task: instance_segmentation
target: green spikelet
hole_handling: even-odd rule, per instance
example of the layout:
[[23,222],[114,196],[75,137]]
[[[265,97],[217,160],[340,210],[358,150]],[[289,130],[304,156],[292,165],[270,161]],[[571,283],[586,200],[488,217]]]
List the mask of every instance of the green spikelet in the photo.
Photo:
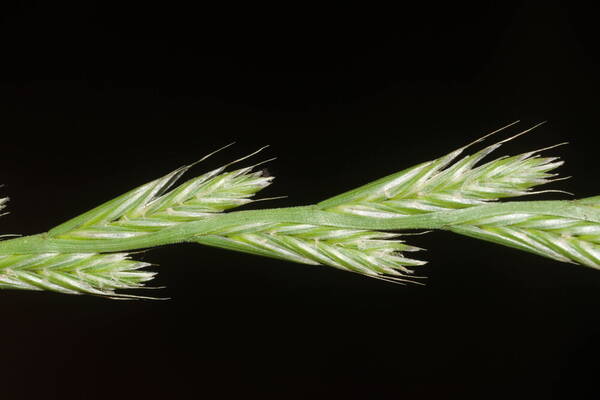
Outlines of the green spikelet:
[[78,253],[63,254],[55,253],[44,253],[40,254],[27,254],[5,255],[0,256],[0,288],[7,289],[46,290],[69,294],[88,294],[120,298],[141,298],[137,296],[114,293],[118,289],[136,289],[144,286],[145,282],[151,280],[155,273],[141,270],[150,264],[130,260],[127,254],[122,253],[110,254]]
[[333,212],[369,216],[376,218],[389,218],[471,207],[504,198],[532,194],[531,188],[551,182],[557,175],[550,172],[564,163],[555,157],[540,157],[538,153],[555,146],[510,157],[502,157],[478,166],[483,159],[513,137],[489,146],[473,154],[456,161],[465,149],[478,141],[454,151],[440,158],[417,165],[320,203],[321,208]]
[[262,172],[252,172],[250,167],[230,172],[223,172],[223,167],[187,181],[169,192],[171,185],[190,167],[184,167],[148,184],[142,186],[50,231],[51,236],[63,239],[79,239],[86,240],[128,238],[142,236],[183,223],[211,217],[220,212],[252,202],[252,196],[270,184],[273,178],[262,176]]
[[413,271],[407,267],[423,265],[425,262],[407,258],[401,253],[421,250],[396,239],[399,234],[303,224],[268,224],[258,225],[254,224],[247,226],[243,225],[213,232],[198,239],[198,243],[274,258],[312,265],[324,265],[368,276],[402,282],[414,282]]
[[578,207],[579,212],[564,216],[550,215],[546,212],[528,212],[499,214],[494,216],[474,219],[449,227],[451,231],[468,236],[493,242],[564,262],[574,263],[594,268],[600,269],[600,224],[594,220],[589,220],[589,215],[585,211],[586,206],[600,210],[600,197],[595,197],[574,202]]

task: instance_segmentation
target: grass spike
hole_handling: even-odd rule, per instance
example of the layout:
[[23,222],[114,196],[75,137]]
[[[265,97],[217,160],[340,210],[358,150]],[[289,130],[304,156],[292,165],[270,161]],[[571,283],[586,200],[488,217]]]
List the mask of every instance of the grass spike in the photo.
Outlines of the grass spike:
[[[232,209],[257,201],[254,195],[272,183],[273,178],[256,168],[272,159],[231,170],[232,166],[246,161],[264,148],[176,185],[182,176],[193,166],[231,145],[225,146],[192,163],[128,192],[42,234],[0,240],[0,289],[46,290],[69,294],[86,294],[118,299],[140,299],[148,297],[128,294],[121,291],[144,288],[156,273],[148,270],[150,264],[130,259],[137,251],[163,245],[190,242],[268,257],[312,265],[324,265],[388,282],[404,284],[421,279],[412,271],[426,262],[405,256],[422,249],[402,241],[399,232],[409,230],[444,230],[496,243],[557,260],[600,269],[600,196],[577,200],[503,201],[508,198],[552,192],[566,193],[555,189],[537,190],[538,186],[563,180],[554,171],[564,163],[557,157],[546,157],[539,154],[566,144],[561,143],[536,150],[484,161],[504,144],[539,127],[543,122],[465,156],[465,151],[490,137],[515,125],[518,121],[507,125],[439,158],[425,162],[313,205],[295,207],[236,211]],[[4,209],[8,198],[0,198],[0,210]]]

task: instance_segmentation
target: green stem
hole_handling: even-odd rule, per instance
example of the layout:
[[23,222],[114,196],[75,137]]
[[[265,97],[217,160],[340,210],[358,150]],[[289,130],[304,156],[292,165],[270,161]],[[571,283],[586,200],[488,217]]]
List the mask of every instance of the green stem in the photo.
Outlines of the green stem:
[[310,206],[231,212],[198,221],[184,223],[153,233],[137,237],[123,239],[69,240],[57,238],[53,230],[49,232],[0,242],[0,255],[15,254],[62,253],[84,253],[91,252],[98,253],[128,251],[183,242],[196,241],[201,237],[229,227],[260,223],[290,223],[322,225],[344,228],[391,231],[413,229],[435,229],[450,230],[453,226],[486,217],[516,213],[533,213],[543,215],[564,217],[600,223],[600,208],[586,206],[585,199],[578,201],[526,201],[497,203],[455,210],[392,218],[379,218],[339,214],[321,210],[317,205]]

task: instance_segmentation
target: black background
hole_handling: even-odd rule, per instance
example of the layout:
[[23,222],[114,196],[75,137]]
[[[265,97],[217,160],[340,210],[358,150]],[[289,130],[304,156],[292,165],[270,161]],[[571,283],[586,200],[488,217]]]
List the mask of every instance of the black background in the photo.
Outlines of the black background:
[[[593,11],[562,3],[499,2],[495,4],[402,6],[396,9],[356,6],[325,7],[318,4],[257,5],[126,2],[29,2],[0,4],[0,175],[2,196],[10,195],[9,215],[2,217],[2,233],[32,234],[44,231],[129,189],[156,178],[233,140],[237,145],[193,170],[197,174],[270,143],[271,147],[255,160],[278,156],[267,168],[278,179],[263,195],[290,197],[259,205],[272,207],[313,203],[414,164],[437,157],[511,121],[521,119],[523,128],[546,119],[549,123],[503,148],[506,155],[567,141],[571,144],[551,151],[568,162],[560,171],[575,178],[553,185],[582,197],[598,194],[597,125],[600,56]],[[0,369],[2,399],[189,398],[437,398],[572,398],[595,393],[600,344],[600,272],[437,231],[408,241],[425,249],[427,287],[397,286],[324,267],[311,267],[191,245],[157,248],[139,257],[159,265],[160,294],[173,299],[161,302],[124,302],[47,293],[7,291],[1,292]],[[565,198],[557,193],[539,198]]]

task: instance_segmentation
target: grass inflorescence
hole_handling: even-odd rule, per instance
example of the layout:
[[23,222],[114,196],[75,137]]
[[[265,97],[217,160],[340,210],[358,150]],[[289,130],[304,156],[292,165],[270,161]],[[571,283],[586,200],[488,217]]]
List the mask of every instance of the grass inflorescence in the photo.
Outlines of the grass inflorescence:
[[[136,298],[141,296],[127,294],[126,290],[144,287],[155,273],[146,271],[148,264],[131,259],[131,251],[167,244],[190,242],[311,265],[323,265],[397,283],[418,281],[412,269],[426,263],[406,255],[421,249],[401,241],[399,231],[410,229],[441,229],[505,245],[561,261],[600,268],[600,200],[596,198],[564,201],[501,201],[507,198],[540,193],[534,188],[559,180],[555,171],[562,163],[558,158],[540,155],[555,146],[483,162],[485,158],[506,142],[533,129],[537,126],[465,156],[466,150],[485,139],[488,135],[439,158],[415,166],[313,205],[299,207],[238,211],[230,210],[256,201],[255,195],[273,182],[273,178],[266,176],[254,166],[229,169],[247,157],[193,178],[177,186],[176,182],[192,165],[185,166],[129,192],[41,234],[0,241],[0,289],[48,290],[71,294],[87,294],[117,298]],[[5,207],[7,198],[0,198],[0,211]]]

